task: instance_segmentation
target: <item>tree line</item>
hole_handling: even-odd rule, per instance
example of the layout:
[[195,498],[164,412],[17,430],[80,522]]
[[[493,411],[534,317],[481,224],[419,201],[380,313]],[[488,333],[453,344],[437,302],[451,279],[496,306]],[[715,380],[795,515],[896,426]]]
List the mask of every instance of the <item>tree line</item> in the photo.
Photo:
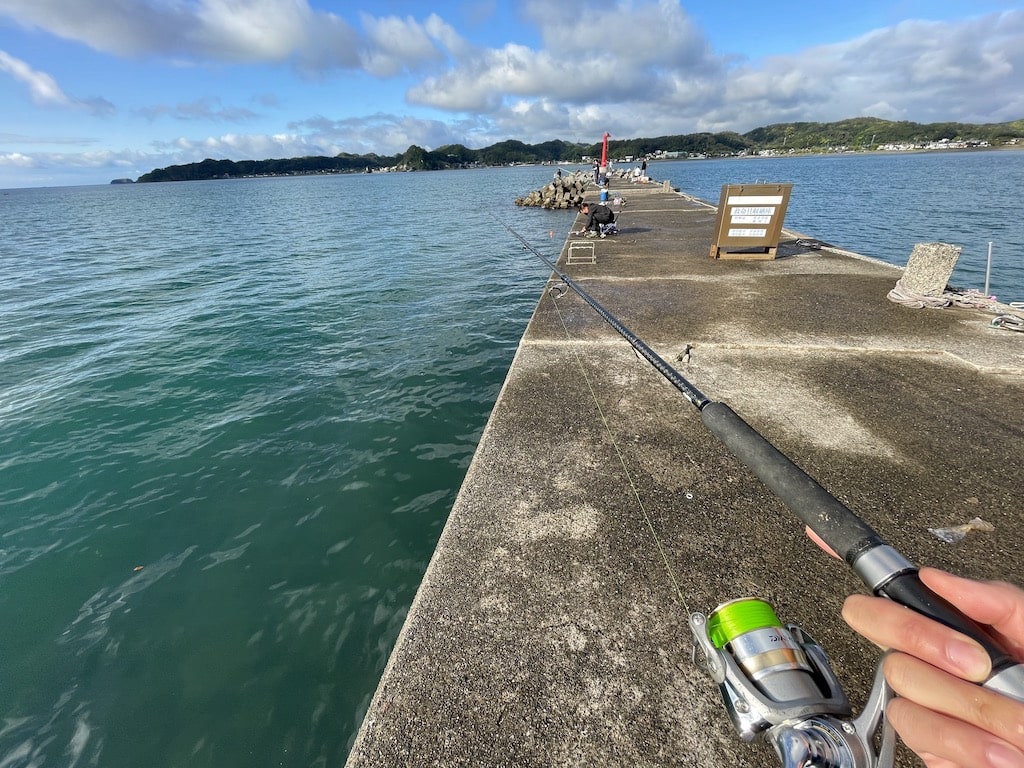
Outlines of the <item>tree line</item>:
[[[702,133],[608,141],[610,158],[673,156],[725,157],[766,151],[787,152],[813,152],[843,150],[871,150],[887,144],[917,144],[947,140],[982,142],[994,147],[1024,140],[1024,120],[993,124],[970,124],[951,122],[924,124],[865,117],[829,123],[805,122],[779,123],[758,128],[744,134],[732,132]],[[547,163],[582,163],[601,154],[601,143],[585,144],[555,140],[532,145],[510,139],[482,149],[470,149],[460,144],[446,145],[430,151],[412,144],[404,153],[393,156],[341,154],[331,157],[318,156],[282,159],[232,161],[207,159],[201,162],[156,169],[139,177],[138,182],[155,182],[269,176],[372,172],[386,170],[437,170],[483,166]]]

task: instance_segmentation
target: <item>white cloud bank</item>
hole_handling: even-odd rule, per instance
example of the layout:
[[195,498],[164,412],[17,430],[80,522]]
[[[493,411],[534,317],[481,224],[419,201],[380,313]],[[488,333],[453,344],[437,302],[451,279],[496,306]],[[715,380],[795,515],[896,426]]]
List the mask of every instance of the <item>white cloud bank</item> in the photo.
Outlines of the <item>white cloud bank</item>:
[[[287,130],[273,136],[210,131],[208,136],[162,143],[146,153],[129,153],[144,169],[216,156],[236,159],[341,152],[394,154],[414,143],[428,148],[451,142],[478,147],[513,137],[530,143],[556,138],[591,142],[608,130],[615,138],[729,130],[741,132],[769,123],[800,120],[828,121],[863,115],[914,121],[1000,122],[1024,117],[1024,9],[943,22],[907,21],[834,44],[805,47],[787,55],[750,61],[732,52],[716,51],[679,0],[528,0],[516,4],[521,20],[533,26],[541,43],[535,47],[510,41],[494,48],[472,43],[436,12],[424,18],[361,15],[351,22],[300,0],[170,0],[129,3],[95,0],[0,0],[0,15],[112,55],[211,65],[287,64],[303,75],[326,79],[359,76],[407,82],[405,114],[293,116]],[[75,109],[113,110],[109,102],[80,100],[67,96],[53,78],[6,54],[0,54],[0,70],[24,85],[36,103]],[[152,107],[147,117],[189,119],[197,126],[244,122],[256,115],[247,108],[214,103],[197,93],[195,100],[175,107]],[[629,21],[596,44],[594,24],[580,22],[591,12]],[[446,119],[418,117],[414,114],[451,115]]]

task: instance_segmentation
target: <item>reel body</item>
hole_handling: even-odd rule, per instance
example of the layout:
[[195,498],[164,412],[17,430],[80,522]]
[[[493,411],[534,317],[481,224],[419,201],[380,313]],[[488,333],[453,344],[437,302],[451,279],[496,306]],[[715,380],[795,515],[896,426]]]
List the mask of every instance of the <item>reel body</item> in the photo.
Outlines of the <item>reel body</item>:
[[896,735],[884,720],[884,708],[892,694],[879,670],[867,705],[859,717],[853,720],[851,707],[822,647],[796,625],[783,626],[769,603],[756,598],[742,598],[721,605],[708,616],[694,612],[689,618],[691,632],[704,657],[706,671],[719,686],[727,712],[742,740],[751,742],[761,736],[772,745],[785,768],[892,768]]

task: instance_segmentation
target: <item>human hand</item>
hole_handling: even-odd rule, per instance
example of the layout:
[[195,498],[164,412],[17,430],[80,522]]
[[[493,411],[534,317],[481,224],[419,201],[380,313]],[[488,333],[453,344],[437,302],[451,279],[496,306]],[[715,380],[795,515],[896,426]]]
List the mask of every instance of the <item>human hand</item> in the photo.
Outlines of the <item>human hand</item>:
[[[978,685],[991,673],[988,655],[976,641],[890,600],[854,594],[844,604],[843,617],[853,629],[881,647],[893,650],[882,665],[887,680],[899,697],[890,703],[886,716],[906,744],[932,768],[1024,768],[1024,704]],[[979,624],[988,625],[1015,659],[1024,660],[1024,591],[1008,583],[975,581],[930,568],[922,568],[919,575],[924,584]]]
[[[882,648],[892,650],[883,663],[885,677],[899,697],[891,702],[885,714],[905,743],[921,757],[929,768],[1024,768],[1024,704],[978,685],[992,672],[988,655],[976,641],[888,599],[852,594],[844,604],[843,617],[853,629]],[[930,568],[922,568],[919,574],[922,583],[973,620],[987,626],[1014,658],[1024,662],[1024,591],[1008,583],[975,581]],[[808,535],[828,553],[836,555],[808,528]]]

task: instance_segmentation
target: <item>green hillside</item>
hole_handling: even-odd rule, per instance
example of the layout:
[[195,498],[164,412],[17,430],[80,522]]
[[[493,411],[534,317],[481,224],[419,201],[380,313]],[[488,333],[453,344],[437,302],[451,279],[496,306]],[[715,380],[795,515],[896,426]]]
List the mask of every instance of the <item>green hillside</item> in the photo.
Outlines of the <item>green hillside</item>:
[[[771,124],[741,135],[733,132],[692,134],[608,141],[609,154],[612,159],[672,157],[725,157],[745,154],[853,151],[869,151],[893,146],[925,148],[935,142],[963,142],[970,146],[1001,146],[1012,143],[1024,144],[1024,120],[993,124],[936,123],[924,124],[864,117],[829,123],[802,122]],[[290,175],[370,172],[385,170],[438,170],[470,167],[563,162],[582,163],[601,154],[601,143],[577,144],[557,140],[532,145],[511,139],[482,149],[470,149],[462,145],[448,145],[429,151],[414,145],[398,156],[340,154],[336,156],[237,161],[208,159],[201,162],[153,170],[137,179],[141,182],[151,182]]]

